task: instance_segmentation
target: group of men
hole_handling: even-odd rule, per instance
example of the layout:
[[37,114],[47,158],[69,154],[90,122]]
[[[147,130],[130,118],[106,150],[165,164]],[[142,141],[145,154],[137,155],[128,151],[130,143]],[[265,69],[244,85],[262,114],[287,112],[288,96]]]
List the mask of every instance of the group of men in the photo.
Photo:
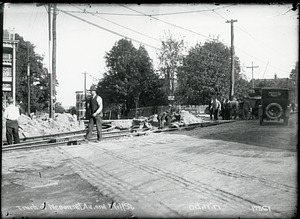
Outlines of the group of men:
[[[102,130],[103,104],[102,99],[96,92],[96,86],[92,85],[89,91],[91,92],[91,97],[87,100],[86,104],[86,108],[87,118],[89,121],[88,128],[87,132],[85,136],[85,141],[90,141],[92,136],[92,132],[95,124],[96,125],[97,135],[97,141],[102,141]],[[20,111],[18,107],[14,105],[14,101],[12,98],[8,98],[8,102],[9,106],[5,109],[4,116],[6,120],[6,136],[8,144],[16,143],[20,143],[18,131],[19,126],[18,123],[18,119],[20,115]],[[211,120],[213,116],[215,120],[219,120],[219,113],[224,107],[216,97],[217,96],[213,96],[209,105],[210,118]],[[167,112],[161,115],[160,121],[162,121],[172,112]],[[222,115],[226,120],[226,112],[222,111]],[[171,105],[169,109],[171,111]],[[180,121],[180,116],[179,119]]]
[[[92,85],[90,89],[91,95],[90,99],[87,102],[87,114],[89,122],[88,128],[87,132],[85,136],[85,141],[90,141],[92,136],[92,132],[95,124],[97,129],[97,140],[100,141],[102,140],[102,120],[103,112],[102,114],[103,107],[102,98],[96,94],[96,86]],[[19,125],[18,120],[21,114],[19,107],[15,106],[13,97],[9,97],[7,100],[8,105],[5,109],[3,117],[6,121],[6,136],[7,144],[11,145],[12,143],[16,144],[20,143],[19,132]]]
[[211,99],[210,104],[209,102],[210,119],[213,119],[218,120],[219,118],[220,110],[222,113],[222,118],[226,120],[229,120],[231,117],[231,112],[233,109],[234,113],[234,117],[236,118],[238,109],[238,101],[235,100],[231,101],[228,98],[222,99],[222,102],[219,101],[216,96],[213,96]]

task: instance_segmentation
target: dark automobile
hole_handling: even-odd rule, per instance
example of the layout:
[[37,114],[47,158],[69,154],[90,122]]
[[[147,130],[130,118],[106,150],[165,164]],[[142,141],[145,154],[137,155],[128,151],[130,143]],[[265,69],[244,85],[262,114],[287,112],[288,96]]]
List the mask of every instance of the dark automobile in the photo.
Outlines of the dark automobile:
[[261,126],[262,124],[264,119],[271,120],[278,120],[283,119],[285,125],[288,125],[288,120],[290,115],[289,96],[289,90],[286,88],[262,88],[261,93],[262,97],[261,98],[261,105],[259,105],[258,112],[260,123]]

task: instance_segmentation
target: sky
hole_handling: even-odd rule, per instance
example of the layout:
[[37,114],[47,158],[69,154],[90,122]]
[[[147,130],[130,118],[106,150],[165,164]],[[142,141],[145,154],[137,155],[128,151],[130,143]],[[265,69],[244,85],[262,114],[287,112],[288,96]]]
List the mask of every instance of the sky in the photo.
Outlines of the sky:
[[[203,4],[188,3],[184,4],[84,4],[57,4],[58,9],[56,30],[57,34],[56,70],[59,85],[56,89],[57,93],[57,102],[61,102],[63,106],[76,106],[75,92],[84,90],[84,73],[86,73],[86,85],[88,89],[92,83],[96,84],[106,71],[105,54],[110,51],[116,42],[124,38],[130,39],[137,49],[141,44],[145,46],[156,70],[158,66],[157,52],[161,44],[161,40],[166,38],[167,34],[172,34],[175,38],[182,39],[186,42],[187,48],[193,47],[198,43],[204,44],[208,40],[217,39],[227,46],[231,47],[231,25],[226,21],[237,20],[233,23],[234,31],[234,43],[235,55],[239,58],[242,69],[241,73],[245,74],[249,81],[252,77],[256,79],[269,78],[274,78],[275,73],[279,78],[287,78],[298,60],[299,37],[298,11],[292,11],[292,4],[224,4],[215,5],[207,3]],[[26,40],[35,45],[35,53],[45,56],[44,63],[49,70],[49,36],[48,15],[45,5],[5,3],[3,18],[3,29],[12,29]],[[256,68],[251,69],[252,63]]]

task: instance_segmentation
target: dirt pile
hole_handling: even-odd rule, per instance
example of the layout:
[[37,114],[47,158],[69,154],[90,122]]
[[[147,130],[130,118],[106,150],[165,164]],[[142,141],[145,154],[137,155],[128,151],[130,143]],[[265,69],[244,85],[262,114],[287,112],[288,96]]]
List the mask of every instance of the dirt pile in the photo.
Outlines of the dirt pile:
[[[54,119],[50,118],[48,114],[42,114],[37,116],[33,116],[33,118],[31,118],[23,114],[20,117],[18,121],[19,121],[19,134],[20,138],[27,137],[59,133],[64,132],[80,130],[84,129],[84,123],[76,120],[71,114],[67,113],[61,114],[57,113],[57,115],[55,112]],[[5,132],[4,129],[2,133],[3,140],[6,140]],[[2,128],[5,129],[5,124],[4,122]]]
[[203,119],[195,116],[192,114],[191,114],[187,111],[182,110],[180,113],[181,117],[181,121],[185,124],[200,123],[206,122],[207,121]]
[[68,113],[60,114],[59,113],[54,115],[54,119],[49,118],[49,114],[44,114],[31,119],[31,118],[24,115],[21,116],[19,120],[19,125],[21,128],[21,133],[25,134],[25,136],[45,135],[71,131],[81,130],[85,128],[83,122],[80,122],[75,119],[72,115]]

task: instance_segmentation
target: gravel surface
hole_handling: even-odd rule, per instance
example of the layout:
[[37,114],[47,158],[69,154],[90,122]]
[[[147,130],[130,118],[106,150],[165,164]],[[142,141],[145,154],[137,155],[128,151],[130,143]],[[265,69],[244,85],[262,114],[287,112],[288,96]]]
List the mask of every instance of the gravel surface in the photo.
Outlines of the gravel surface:
[[292,114],[289,125],[285,126],[280,122],[266,122],[261,127],[258,120],[238,121],[213,126],[198,128],[188,131],[177,131],[158,133],[150,133],[145,136],[124,138],[80,145],[63,146],[52,148],[21,151],[5,152],[2,157],[2,218],[39,217],[93,217],[97,218],[102,217],[128,218],[133,217],[154,217],[239,218],[292,218],[297,211],[297,146],[298,118],[297,114]]

